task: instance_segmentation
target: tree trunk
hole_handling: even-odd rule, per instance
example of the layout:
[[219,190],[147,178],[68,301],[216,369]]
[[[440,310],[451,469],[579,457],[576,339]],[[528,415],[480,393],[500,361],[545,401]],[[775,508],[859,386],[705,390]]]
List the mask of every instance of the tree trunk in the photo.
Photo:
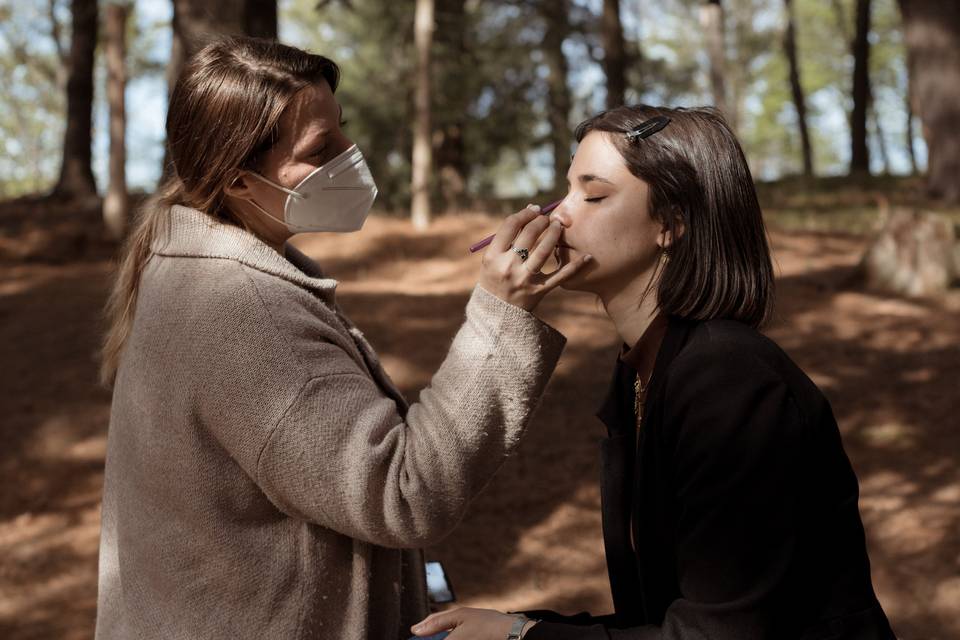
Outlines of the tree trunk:
[[465,0],[439,0],[436,8],[435,57],[440,63],[434,73],[444,87],[449,88],[445,93],[441,109],[433,115],[436,122],[436,134],[440,139],[437,148],[436,163],[441,199],[446,210],[459,210],[466,206],[466,192],[468,173],[464,136],[468,107],[468,92],[461,90],[464,84],[463,73],[464,65],[471,59],[466,40],[467,21]]
[[747,97],[750,93],[749,86],[751,81],[750,74],[747,70],[749,66],[753,61],[754,55],[749,46],[742,45],[741,38],[746,38],[748,33],[752,32],[754,14],[752,10],[742,2],[733,2],[728,4],[724,17],[726,33],[731,34],[731,39],[739,45],[733,48],[733,56],[727,68],[727,85],[730,113],[728,117],[730,125],[735,131],[739,131],[741,122],[740,117],[744,110],[744,104]]
[[571,105],[571,95],[567,84],[568,66],[562,46],[570,31],[569,18],[569,0],[541,0],[539,4],[540,11],[546,22],[546,29],[543,41],[543,51],[549,72],[548,83],[548,120],[550,128],[550,140],[553,148],[554,170],[553,192],[563,188],[567,169],[570,163],[572,136],[569,120]]
[[905,23],[904,37],[907,50],[913,110],[920,118],[928,148],[927,186],[929,194],[950,203],[960,203],[960,85],[960,3],[934,0],[898,0]]
[[[171,58],[167,71],[167,79],[170,86],[175,83],[184,62],[192,55],[215,37],[223,35],[245,35],[248,24],[246,9],[249,4],[253,4],[253,0],[173,0],[173,34],[176,48],[178,42],[181,55],[177,59]],[[263,2],[264,5],[276,3]]]
[[727,98],[726,85],[726,56],[723,9],[720,0],[707,0],[700,8],[700,20],[706,40],[708,56],[710,60],[710,80],[713,96],[714,104],[723,114],[727,120],[731,121],[731,114]]
[[796,111],[799,130],[801,138],[803,161],[803,175],[809,177],[813,176],[813,152],[807,122],[807,115],[804,92],[801,84],[798,58],[796,48],[795,24],[792,0],[785,0],[787,18],[787,22],[784,40],[784,46],[789,66],[789,79],[793,101]]
[[602,33],[602,44],[604,52],[603,65],[606,78],[606,87],[607,91],[606,102],[607,110],[624,104],[626,88],[626,56],[623,32],[620,16],[620,0],[604,0],[601,29]]
[[905,142],[911,165],[911,175],[917,175],[919,172],[914,142],[914,114],[912,104],[912,83],[910,79],[912,75],[912,71],[908,70],[907,93],[905,97],[905,103],[906,121],[905,132],[906,138]]
[[244,10],[244,33],[250,36],[268,39],[276,40],[278,36],[278,9],[276,0],[246,0]]
[[431,48],[434,30],[434,0],[416,0],[415,19],[415,43],[417,58],[415,96],[415,115],[412,158],[412,192],[411,215],[414,229],[423,230],[429,226],[431,218],[430,195],[430,176],[432,168],[431,123]]
[[110,139],[109,158],[109,183],[103,206],[104,223],[111,238],[116,240],[121,238],[127,225],[129,202],[125,173],[125,87],[126,83],[125,46],[125,36],[128,12],[128,5],[112,3],[106,6],[106,51],[107,73],[107,95],[110,113],[109,120]]
[[98,13],[97,0],[73,0],[71,4],[72,26],[66,93],[67,99],[66,129],[64,136],[63,157],[59,179],[53,191],[55,196],[67,198],[96,196],[96,186],[92,171],[92,111],[94,88],[94,59],[97,39]]
[[887,147],[886,140],[882,124],[874,101],[871,98],[870,109],[870,118],[874,125],[874,135],[876,139],[882,162],[883,170],[883,175],[890,175],[891,171],[889,154]]
[[853,80],[853,108],[851,114],[851,151],[850,174],[869,174],[869,152],[867,144],[867,117],[870,100],[869,60],[870,46],[869,40],[871,0],[857,0],[856,11],[856,31],[853,44],[854,67]]

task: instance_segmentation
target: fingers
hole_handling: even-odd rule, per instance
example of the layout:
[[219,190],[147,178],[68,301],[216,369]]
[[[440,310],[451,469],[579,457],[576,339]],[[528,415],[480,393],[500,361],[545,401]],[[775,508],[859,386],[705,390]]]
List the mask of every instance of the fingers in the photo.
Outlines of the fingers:
[[518,233],[531,221],[535,219],[539,216],[539,207],[536,205],[529,205],[528,207],[510,216],[502,223],[488,249],[501,253],[506,251],[514,244]]
[[548,292],[563,283],[589,264],[593,259],[591,255],[585,255],[579,259],[568,263],[561,268],[549,274],[543,284],[543,291]]
[[429,636],[455,627],[460,624],[462,620],[463,608],[447,611],[432,614],[411,628],[412,632],[418,636]]
[[513,242],[513,246],[517,248],[525,248],[532,252],[535,244],[540,236],[549,226],[551,222],[550,218],[546,216],[539,216],[539,217],[527,223],[519,233]]
[[[540,238],[539,244],[536,247],[530,254],[525,264],[526,268],[532,273],[536,273],[540,271],[553,252],[563,230],[562,224],[558,220],[548,221],[547,229]],[[528,227],[534,226],[531,222]]]

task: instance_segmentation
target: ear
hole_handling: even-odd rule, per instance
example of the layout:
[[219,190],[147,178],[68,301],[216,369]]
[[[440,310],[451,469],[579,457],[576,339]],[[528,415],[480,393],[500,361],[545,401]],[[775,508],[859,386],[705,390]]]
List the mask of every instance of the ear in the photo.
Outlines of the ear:
[[252,179],[247,171],[240,170],[234,178],[227,185],[223,190],[226,195],[241,199],[250,199],[253,195],[250,189]]
[[673,230],[666,222],[666,217],[661,224],[657,239],[658,245],[664,250],[670,248],[675,241],[684,235],[685,231],[685,225],[682,215],[679,210],[675,209],[667,214],[673,216]]

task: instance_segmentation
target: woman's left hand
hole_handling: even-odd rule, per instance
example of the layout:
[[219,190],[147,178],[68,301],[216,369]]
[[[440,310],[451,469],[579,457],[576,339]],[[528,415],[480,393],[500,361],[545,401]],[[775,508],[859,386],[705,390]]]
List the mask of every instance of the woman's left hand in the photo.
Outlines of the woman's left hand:
[[505,640],[517,616],[505,614],[495,610],[471,608],[460,608],[454,610],[434,613],[412,627],[413,633],[418,636],[429,636],[447,630],[453,630],[447,640]]

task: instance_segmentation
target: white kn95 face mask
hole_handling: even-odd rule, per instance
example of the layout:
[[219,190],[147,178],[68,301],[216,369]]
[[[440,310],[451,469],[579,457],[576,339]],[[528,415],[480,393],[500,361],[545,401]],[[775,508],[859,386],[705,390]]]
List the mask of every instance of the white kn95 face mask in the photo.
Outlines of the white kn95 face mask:
[[377,187],[362,154],[357,146],[354,145],[310,173],[292,189],[286,188],[255,172],[249,173],[269,185],[287,194],[283,222],[272,216],[253,200],[249,200],[258,210],[293,232],[349,232],[359,230],[363,225],[378,192]]

